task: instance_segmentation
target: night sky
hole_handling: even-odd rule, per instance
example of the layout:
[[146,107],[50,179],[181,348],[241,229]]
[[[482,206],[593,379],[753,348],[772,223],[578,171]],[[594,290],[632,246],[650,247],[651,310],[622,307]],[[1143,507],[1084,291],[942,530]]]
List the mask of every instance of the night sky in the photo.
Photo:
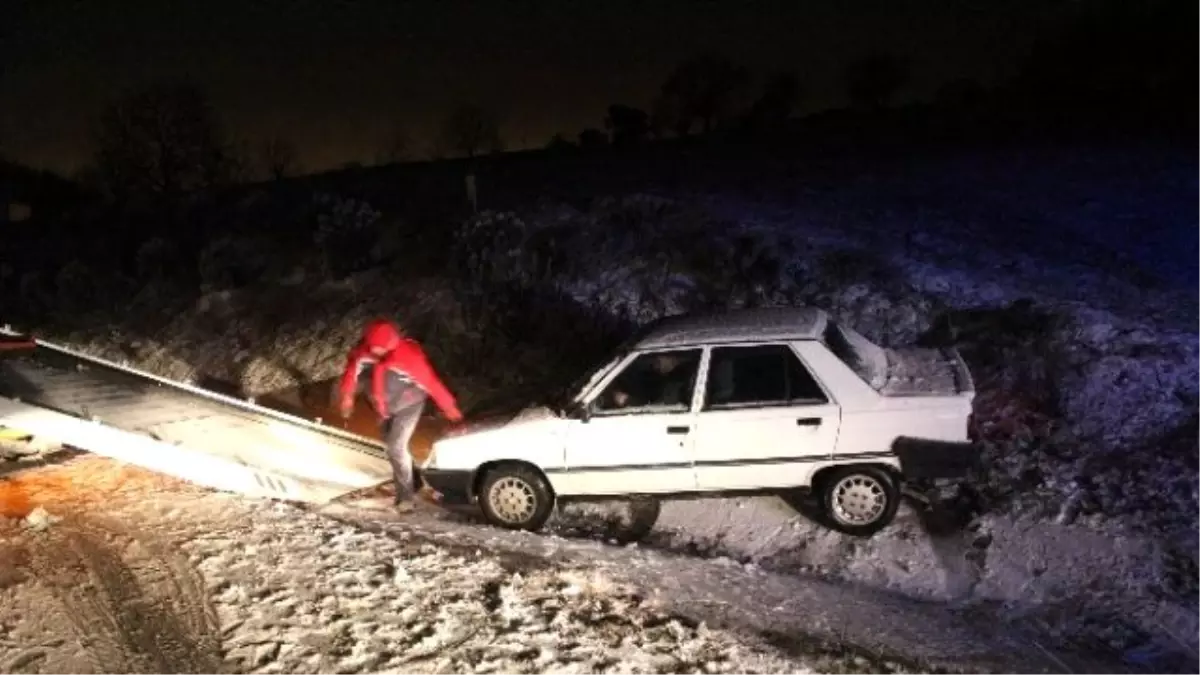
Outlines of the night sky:
[[758,77],[778,69],[795,69],[807,90],[801,112],[842,104],[839,75],[848,61],[877,49],[910,58],[914,79],[908,95],[925,96],[946,80],[967,75],[986,83],[1009,73],[1040,27],[1071,0],[818,0],[707,2],[699,0],[605,1],[297,0],[0,0],[0,155],[39,167],[71,173],[89,154],[88,127],[103,106],[122,90],[162,79],[190,78],[205,88],[233,136],[252,142],[277,133],[296,144],[305,168],[316,169],[375,158],[399,126],[419,154],[429,146],[438,122],[457,101],[476,101],[499,111],[508,147],[541,147],[555,131],[572,137],[585,126],[601,126],[607,104],[620,101],[648,109],[659,84],[677,61],[711,47],[750,67]]

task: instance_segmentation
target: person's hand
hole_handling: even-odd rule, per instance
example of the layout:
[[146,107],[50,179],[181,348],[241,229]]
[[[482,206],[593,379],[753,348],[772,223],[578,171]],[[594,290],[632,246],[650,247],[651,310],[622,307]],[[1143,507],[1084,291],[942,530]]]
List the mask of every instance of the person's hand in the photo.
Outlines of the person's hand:
[[340,416],[344,420],[349,419],[353,412],[354,408],[354,402],[352,398],[343,398],[340,402],[338,411]]
[[460,424],[464,421],[464,417],[462,413],[457,409],[449,411],[446,415],[446,417],[452,424],[456,425]]

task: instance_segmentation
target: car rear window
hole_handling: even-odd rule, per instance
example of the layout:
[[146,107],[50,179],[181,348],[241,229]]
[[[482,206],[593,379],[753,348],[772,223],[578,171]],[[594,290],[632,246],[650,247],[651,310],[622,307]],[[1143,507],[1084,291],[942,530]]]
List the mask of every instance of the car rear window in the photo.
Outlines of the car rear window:
[[878,391],[886,381],[888,363],[886,353],[883,349],[852,329],[830,321],[821,340],[837,358],[843,362],[860,378]]

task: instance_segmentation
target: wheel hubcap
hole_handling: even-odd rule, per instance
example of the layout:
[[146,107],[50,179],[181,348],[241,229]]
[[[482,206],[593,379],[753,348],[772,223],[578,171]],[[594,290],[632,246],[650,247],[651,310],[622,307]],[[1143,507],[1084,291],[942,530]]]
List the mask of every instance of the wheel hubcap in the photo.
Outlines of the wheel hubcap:
[[529,520],[533,515],[536,509],[536,496],[532,486],[522,479],[509,476],[500,479],[491,486],[488,496],[488,500],[496,516],[507,523],[518,524]]
[[851,475],[840,480],[833,488],[832,510],[835,517],[845,524],[857,526],[872,524],[882,515],[887,499],[886,490],[880,481],[868,475]]

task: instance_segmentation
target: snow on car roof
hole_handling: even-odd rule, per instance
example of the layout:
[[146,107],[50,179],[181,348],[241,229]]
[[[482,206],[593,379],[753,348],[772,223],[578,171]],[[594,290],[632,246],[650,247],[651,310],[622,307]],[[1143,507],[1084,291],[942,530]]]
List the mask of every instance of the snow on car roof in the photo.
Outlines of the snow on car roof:
[[820,309],[808,307],[774,307],[724,311],[715,313],[681,315],[665,318],[648,328],[644,336],[634,344],[636,349],[652,349],[707,344],[755,341],[820,339],[828,321],[828,314]]

